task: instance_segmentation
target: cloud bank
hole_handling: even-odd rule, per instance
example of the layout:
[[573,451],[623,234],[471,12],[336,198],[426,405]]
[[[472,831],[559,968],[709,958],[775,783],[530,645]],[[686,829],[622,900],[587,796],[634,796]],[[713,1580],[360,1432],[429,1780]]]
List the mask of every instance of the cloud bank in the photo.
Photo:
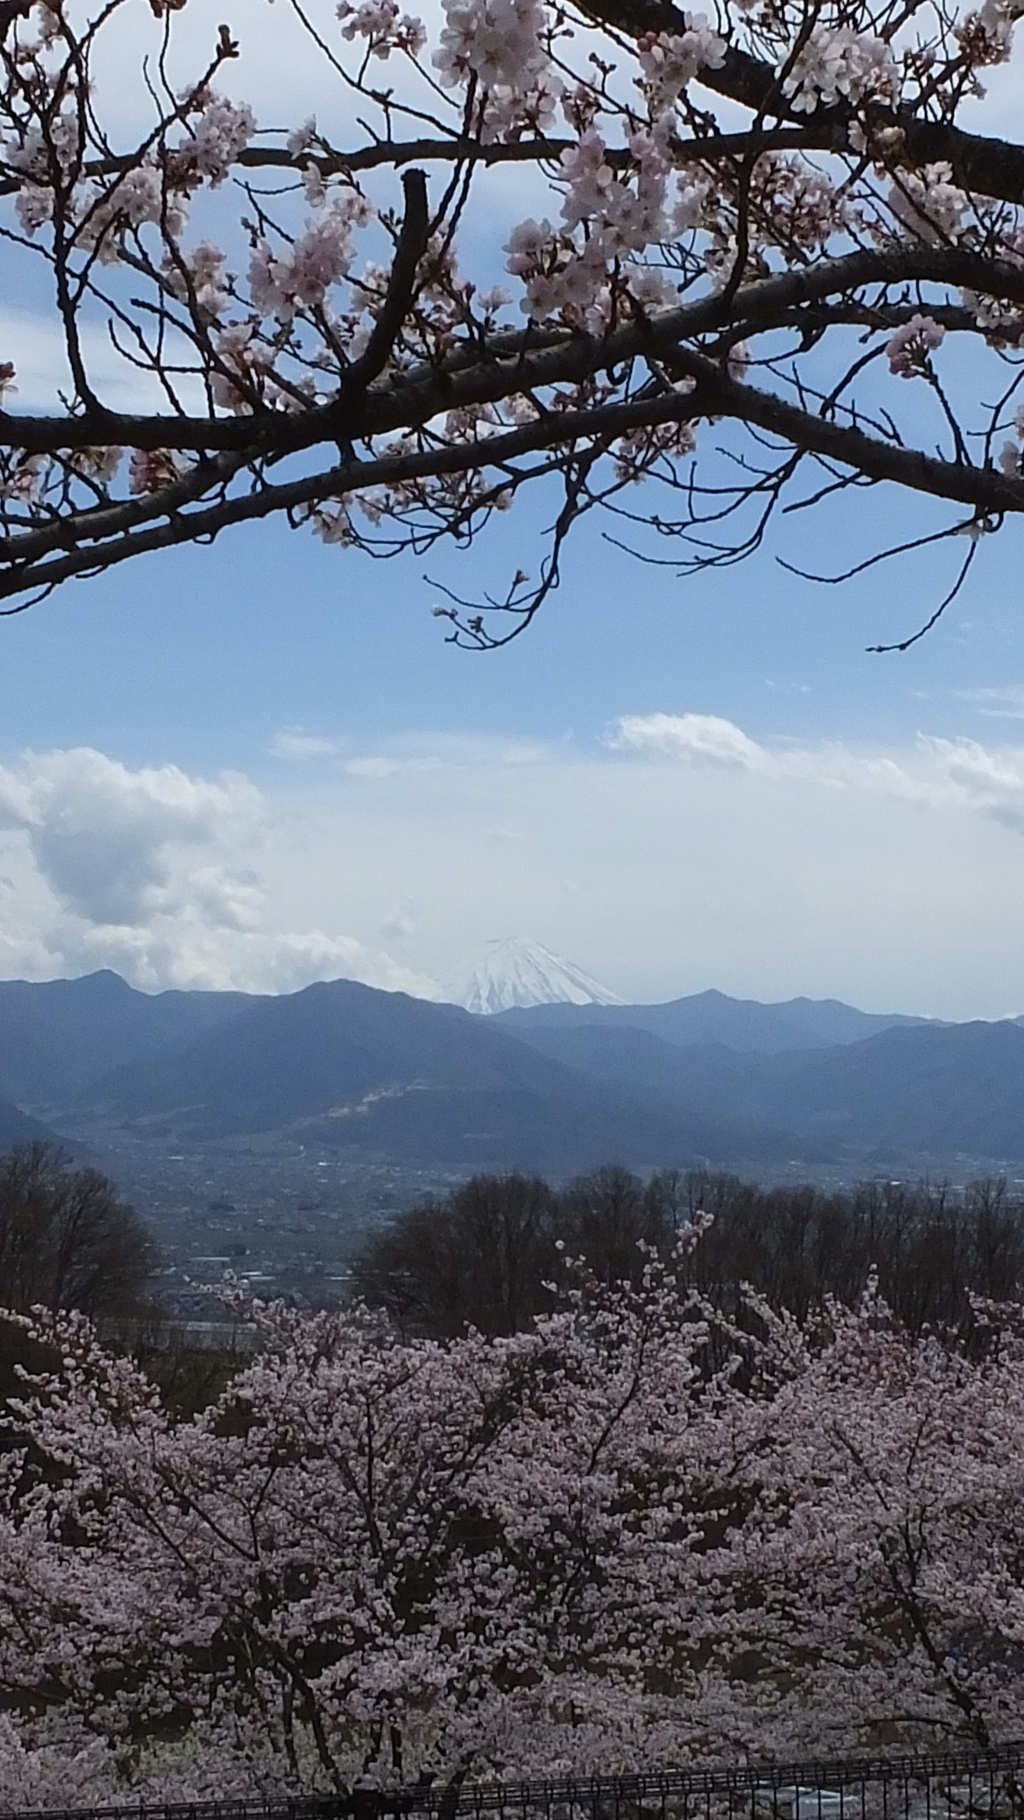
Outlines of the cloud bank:
[[963,1017],[1002,1015],[1024,1009],[1024,745],[922,735],[899,749],[757,737],[718,715],[661,710],[620,716],[600,740],[544,746],[527,740],[412,736],[357,750],[341,730],[315,734],[292,728],[267,741],[262,775],[193,776],[171,764],[135,767],[90,748],[24,754],[0,768],[0,973],[41,978],[111,965],[137,985],[292,990],[318,977],[348,976],[432,997],[491,940],[520,930],[586,968],[628,1000],[660,999],[713,986],[748,997],[839,996],[867,1006]]

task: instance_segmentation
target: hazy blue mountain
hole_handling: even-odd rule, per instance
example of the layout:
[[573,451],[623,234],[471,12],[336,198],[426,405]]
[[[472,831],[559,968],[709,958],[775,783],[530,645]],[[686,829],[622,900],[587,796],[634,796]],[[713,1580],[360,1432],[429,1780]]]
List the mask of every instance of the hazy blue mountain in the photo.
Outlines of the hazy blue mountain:
[[[408,1157],[567,1170],[614,1157],[634,1163],[686,1162],[699,1155],[725,1153],[734,1135],[716,1130],[687,1106],[619,1086],[606,1087],[520,1042],[509,1032],[459,1009],[339,980],[252,1004],[204,1035],[171,1045],[154,1059],[115,1070],[81,1096],[90,1113],[199,1139],[274,1130]],[[751,1132],[758,1150],[785,1150],[792,1140]]]
[[774,1067],[747,1102],[764,1119],[785,1107],[796,1113],[794,1123],[807,1140],[830,1150],[850,1144],[892,1152],[914,1150],[948,1158],[961,1154],[994,1159],[1024,1159],[1024,1028],[1014,1021],[891,1030],[861,1043],[812,1056],[806,1054],[775,1058]]
[[[40,1110],[66,1106],[103,1076],[119,1067],[151,1061],[174,1044],[188,1043],[258,1005],[284,1004],[301,993],[277,1001],[237,992],[167,991],[152,995],[134,989],[112,971],[100,971],[78,979],[47,982],[0,981],[0,1097]],[[641,1030],[674,1045],[722,1043],[733,1049],[768,1052],[857,1041],[879,1029],[922,1021],[871,1016],[834,1001],[795,1000],[778,1006],[733,1000],[715,991],[655,1006],[548,1005],[501,1014],[492,1021],[509,1035],[531,1042],[539,1029]]]
[[68,1150],[80,1151],[82,1146],[67,1144],[59,1134],[42,1122],[24,1113],[16,1106],[5,1100],[0,1100],[0,1154],[17,1146],[36,1141],[51,1143]]
[[137,991],[112,971],[102,970],[78,979],[47,982],[0,981],[0,1095],[21,1104],[50,1107],[73,1100],[86,1083],[116,1066],[156,1054],[165,1044],[211,1027],[253,1000],[245,994],[232,992],[168,991],[153,995]]
[[704,1159],[719,1165],[833,1161],[865,1170],[894,1158],[1024,1160],[1024,1027],[1014,1021],[957,1025],[870,1016],[838,1002],[743,1003],[715,993],[652,1007],[551,1006],[488,1017],[340,980],[281,997],[194,993],[141,994],[109,972],[52,984],[0,983],[0,1100],[0,1146],[49,1131],[16,1113],[15,1105],[37,1110],[57,1128],[72,1111],[84,1132],[112,1124],[182,1141],[272,1133],[403,1158],[496,1168],[516,1165],[562,1173],[610,1160],[655,1167]]
[[[840,1159],[849,1155],[888,1157],[927,1155],[952,1162],[959,1155],[992,1160],[1024,1160],[1024,1027],[1009,1021],[891,1028],[861,1042],[772,1054],[732,1051],[723,1045],[678,1047],[633,1028],[531,1029],[528,1039],[545,1053],[604,1085],[669,1101],[689,1121],[719,1131],[763,1133],[781,1129],[793,1134],[794,1155]],[[761,1152],[744,1151],[738,1141],[732,1154],[753,1158]]]
[[[708,1091],[712,1079],[728,1091],[730,1081],[743,1092],[752,1076],[749,1054],[720,1044],[677,1045],[632,1026],[617,1029],[600,1026],[565,1027],[554,1024],[531,1024],[514,1026],[516,1037],[544,1055],[596,1080],[626,1084],[638,1092],[673,1097]],[[760,1078],[755,1065],[752,1078]]]
[[894,1014],[868,1014],[837,1000],[794,999],[774,1004],[734,999],[714,989],[661,1004],[646,1005],[548,1004],[499,1012],[496,1020],[526,1040],[540,1028],[576,1029],[584,1026],[615,1030],[628,1027],[645,1031],[674,1045],[723,1044],[736,1050],[769,1053],[853,1043],[890,1028],[927,1026],[931,1020]]

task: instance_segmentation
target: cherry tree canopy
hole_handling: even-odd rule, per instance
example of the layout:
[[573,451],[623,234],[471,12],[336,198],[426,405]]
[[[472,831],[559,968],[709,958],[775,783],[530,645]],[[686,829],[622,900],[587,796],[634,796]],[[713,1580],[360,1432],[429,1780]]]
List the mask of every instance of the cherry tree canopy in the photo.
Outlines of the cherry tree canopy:
[[360,1309],[304,1317],[281,1308],[256,1310],[267,1347],[200,1417],[178,1422],[132,1363],[106,1354],[81,1316],[38,1313],[30,1329],[55,1360],[11,1406],[0,1464],[0,1806],[15,1809],[160,1798],[604,1771],[958,1742],[977,1748],[1020,1736],[1024,1710],[1024,1309],[984,1311],[968,1347],[900,1334],[871,1283],[858,1311],[829,1306],[804,1328],[751,1299],[739,1328],[685,1289],[680,1273],[652,1262],[637,1288],[583,1283],[527,1334],[406,1342]]
[[[1024,147],[977,132],[987,69],[1009,60],[1019,1],[719,0],[712,13],[687,13],[667,0],[447,0],[419,18],[390,0],[282,0],[245,9],[247,40],[313,43],[325,74],[316,116],[266,127],[242,98],[247,41],[222,25],[182,85],[176,46],[198,0],[150,0],[152,45],[122,70],[140,106],[126,111],[107,46],[131,45],[143,0],[3,0],[0,192],[8,294],[46,311],[68,373],[58,409],[19,395],[18,334],[0,352],[0,595],[14,612],[70,578],[277,512],[329,542],[382,554],[471,540],[533,480],[560,490],[540,573],[503,578],[492,600],[444,605],[453,639],[487,645],[516,634],[557,581],[563,540],[580,515],[601,507],[610,535],[677,570],[732,562],[758,547],[773,512],[887,482],[943,502],[947,516],[921,540],[958,536],[955,588],[984,536],[1024,508]],[[95,356],[106,335],[135,373],[140,409],[112,409]]]

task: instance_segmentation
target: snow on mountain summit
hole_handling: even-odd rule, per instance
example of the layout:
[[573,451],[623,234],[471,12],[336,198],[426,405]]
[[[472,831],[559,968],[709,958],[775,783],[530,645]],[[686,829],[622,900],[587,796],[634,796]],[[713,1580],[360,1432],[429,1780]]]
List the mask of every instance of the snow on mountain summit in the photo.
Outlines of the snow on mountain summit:
[[491,1014],[515,1008],[562,1002],[577,1004],[618,1004],[624,1002],[582,969],[556,955],[541,944],[522,938],[509,938],[490,942],[481,961],[459,985],[454,994],[455,1001],[476,1014]]

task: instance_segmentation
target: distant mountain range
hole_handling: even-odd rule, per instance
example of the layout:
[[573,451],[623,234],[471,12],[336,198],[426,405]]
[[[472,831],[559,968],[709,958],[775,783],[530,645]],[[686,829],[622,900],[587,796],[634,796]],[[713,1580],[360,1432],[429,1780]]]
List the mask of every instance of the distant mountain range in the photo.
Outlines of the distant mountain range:
[[737,1050],[766,1053],[849,1044],[891,1028],[919,1027],[936,1021],[908,1016],[865,1013],[838,1000],[813,1000],[803,997],[773,1004],[734,999],[718,991],[712,990],[664,1003],[645,1005],[595,1003],[569,1005],[534,1001],[530,1007],[510,1009],[499,1020],[521,1037],[534,1043],[538,1030],[549,1027],[559,1029],[644,1030],[670,1044],[685,1046],[720,1043]]
[[90,1133],[114,1126],[173,1145],[268,1135],[399,1158],[481,1168],[524,1167],[562,1174],[615,1159],[637,1166],[835,1164],[854,1173],[901,1166],[952,1167],[965,1158],[981,1166],[1024,1160],[1024,1029],[1016,1022],[952,1024],[867,1014],[837,1001],[794,1000],[770,1006],[710,992],[656,1006],[550,1004],[485,1016],[340,980],[276,998],[230,993],[138,993],[111,972],[78,980],[0,985],[0,1146],[50,1129]]
[[620,1086],[701,1115],[708,1129],[759,1134],[757,1150],[735,1148],[736,1156],[772,1158],[789,1142],[791,1157],[816,1161],[860,1157],[866,1162],[919,1156],[948,1164],[961,1157],[999,1161],[1024,1159],[1024,1030],[1016,1020],[996,1023],[894,1025],[866,1039],[822,1047],[754,1052],[719,1044],[674,1045],[639,1028],[530,1026],[526,1039],[540,1051],[609,1087]]

